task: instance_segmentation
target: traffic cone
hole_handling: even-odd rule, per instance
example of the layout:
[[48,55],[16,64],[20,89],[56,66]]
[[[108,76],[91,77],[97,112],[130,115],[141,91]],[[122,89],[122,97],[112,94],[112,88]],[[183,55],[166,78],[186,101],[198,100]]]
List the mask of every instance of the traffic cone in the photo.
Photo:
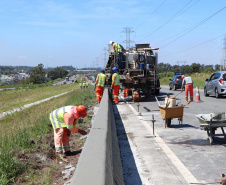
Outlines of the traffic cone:
[[196,88],[196,97],[195,102],[200,102],[200,95],[198,85]]

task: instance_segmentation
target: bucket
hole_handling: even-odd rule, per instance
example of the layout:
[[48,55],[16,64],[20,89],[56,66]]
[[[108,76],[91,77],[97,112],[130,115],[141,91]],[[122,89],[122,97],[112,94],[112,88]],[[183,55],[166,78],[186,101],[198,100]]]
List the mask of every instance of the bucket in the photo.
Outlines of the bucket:
[[165,99],[165,107],[168,103],[170,105],[167,107],[175,107],[176,105],[176,101],[175,97],[168,97],[168,95]]
[[140,70],[144,70],[144,63],[140,63]]

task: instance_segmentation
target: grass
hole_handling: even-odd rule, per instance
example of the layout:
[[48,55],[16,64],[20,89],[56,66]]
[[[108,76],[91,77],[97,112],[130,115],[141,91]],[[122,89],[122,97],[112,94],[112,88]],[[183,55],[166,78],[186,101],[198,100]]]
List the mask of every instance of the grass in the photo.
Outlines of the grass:
[[[205,81],[208,77],[209,79],[210,73],[209,74],[207,73],[195,73],[190,75],[193,81],[193,85],[195,89],[198,85],[199,89],[204,89],[204,86],[206,81]],[[169,79],[172,79],[173,75],[172,77],[164,77],[160,78],[160,84],[163,85],[169,85]]]
[[[49,115],[51,111],[63,106],[72,105],[82,104],[86,106],[95,103],[95,94],[93,91],[93,87],[89,87],[88,89],[80,90],[75,90],[69,93],[58,98],[55,98],[43,103],[31,107],[20,112],[15,113],[4,117],[0,119],[2,129],[0,131],[0,184],[4,185],[7,184],[13,183],[16,176],[26,170],[27,166],[19,162],[15,157],[15,153],[18,149],[23,150],[33,150],[33,144],[31,143],[31,139],[34,138],[41,140],[45,134],[52,132],[52,128],[48,126],[49,120]],[[58,93],[61,91],[65,91],[66,86],[59,86],[63,89],[58,88]],[[83,122],[87,123],[90,121],[89,118],[85,118]],[[40,93],[43,89],[41,91],[37,89],[36,93],[33,95]],[[32,179],[32,171],[30,175]],[[83,124],[82,127],[86,127]]]
[[67,85],[47,86],[36,88],[26,88],[22,89],[8,90],[0,91],[0,112],[3,112],[8,111],[13,109],[18,108],[26,104],[27,104],[44,99],[56,95],[78,88],[78,83],[74,83],[74,84]]

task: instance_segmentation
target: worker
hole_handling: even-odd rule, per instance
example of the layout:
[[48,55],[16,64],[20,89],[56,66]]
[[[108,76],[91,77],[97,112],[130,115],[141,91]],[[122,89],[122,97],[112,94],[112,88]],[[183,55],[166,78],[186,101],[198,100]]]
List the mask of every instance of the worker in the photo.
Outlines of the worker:
[[83,85],[84,90],[86,87],[86,82],[84,80]]
[[73,152],[70,151],[69,141],[71,132],[78,133],[83,134],[81,135],[86,135],[87,133],[86,131],[76,128],[77,121],[81,116],[82,118],[86,117],[87,113],[86,107],[83,105],[79,105],[75,106],[66,106],[59,108],[55,110],[50,113],[50,120],[52,124],[54,131],[54,141],[57,158],[58,156],[61,160],[67,156],[72,155]]
[[118,56],[118,61],[119,69],[122,69],[124,64],[122,61],[123,61],[123,52],[124,48],[119,44],[112,41],[110,41],[110,43],[113,47],[114,51]]
[[118,104],[118,98],[119,94],[120,84],[119,74],[117,72],[118,68],[117,70],[117,67],[115,67],[112,69],[114,72],[114,74],[112,76],[112,82],[111,87],[113,91],[113,95],[115,103],[116,104]]
[[185,100],[188,101],[188,91],[190,91],[190,101],[193,101],[193,82],[191,77],[187,75],[182,75],[182,77],[181,77],[183,81],[182,80],[182,85],[181,89],[182,89],[181,91],[183,92],[184,85],[185,87]]
[[108,86],[108,80],[105,74],[104,75],[105,71],[104,69],[101,69],[101,73],[98,74],[95,82],[94,89],[96,89],[97,103],[98,106],[101,101],[103,94],[104,87],[105,81]]
[[86,82],[86,88],[88,88],[88,82]]
[[80,86],[80,91],[82,88],[82,84],[81,80],[79,84]]

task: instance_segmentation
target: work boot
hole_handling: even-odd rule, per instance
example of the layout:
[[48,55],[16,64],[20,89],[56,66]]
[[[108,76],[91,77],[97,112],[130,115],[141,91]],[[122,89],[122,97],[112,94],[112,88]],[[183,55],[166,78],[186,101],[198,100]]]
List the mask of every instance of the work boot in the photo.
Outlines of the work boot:
[[66,155],[61,151],[57,151],[59,152],[56,152],[57,157],[59,157],[61,159],[66,158]]

